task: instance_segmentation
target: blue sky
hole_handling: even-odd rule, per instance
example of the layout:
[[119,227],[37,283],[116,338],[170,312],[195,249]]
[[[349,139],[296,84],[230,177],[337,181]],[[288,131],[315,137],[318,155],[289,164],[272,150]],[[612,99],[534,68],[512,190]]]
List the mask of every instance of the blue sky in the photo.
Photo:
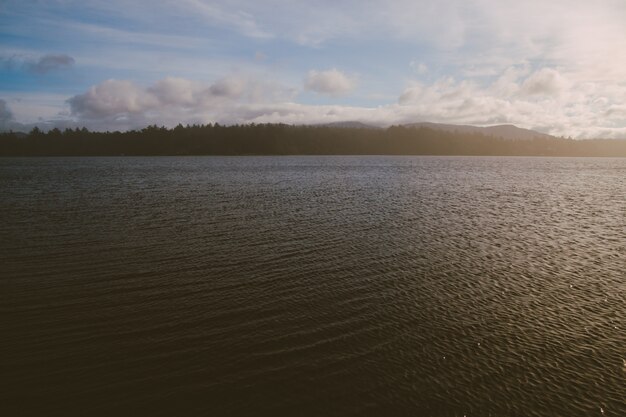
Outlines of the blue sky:
[[205,0],[147,1],[0,0],[0,129],[27,129],[36,124],[45,128],[79,126],[102,130],[139,128],[152,123],[169,126],[179,123],[244,123],[257,122],[316,123],[351,120],[381,125],[424,121],[484,125],[509,123],[551,134],[576,137],[626,138],[626,2],[622,0],[540,0],[458,0],[336,1],[234,0],[217,2]]

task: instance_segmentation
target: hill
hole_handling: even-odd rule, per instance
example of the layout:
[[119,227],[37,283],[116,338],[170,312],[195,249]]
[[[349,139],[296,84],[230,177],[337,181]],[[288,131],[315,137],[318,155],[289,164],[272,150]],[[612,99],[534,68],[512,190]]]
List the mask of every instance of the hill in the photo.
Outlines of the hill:
[[377,126],[371,125],[356,121],[341,121],[339,122],[335,122],[313,125],[315,127],[324,127],[341,128],[364,129],[383,129]]
[[511,124],[483,127],[468,125],[443,124],[426,122],[418,122],[420,123],[405,124],[404,127],[419,128],[423,127],[435,130],[441,130],[450,132],[467,133],[479,133],[491,137],[497,137],[509,140],[529,140],[537,138],[547,139],[555,137],[543,133],[528,129],[520,128]]

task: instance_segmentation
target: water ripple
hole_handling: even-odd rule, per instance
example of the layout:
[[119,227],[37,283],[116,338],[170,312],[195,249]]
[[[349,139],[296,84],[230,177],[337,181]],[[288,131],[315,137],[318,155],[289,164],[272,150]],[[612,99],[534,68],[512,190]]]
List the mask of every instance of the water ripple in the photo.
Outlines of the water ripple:
[[0,252],[3,331],[0,408],[6,415],[105,414],[172,415],[176,414],[327,416],[372,415],[417,416],[625,416],[626,240],[626,159],[401,157],[186,157],[182,158],[58,158],[0,159]]

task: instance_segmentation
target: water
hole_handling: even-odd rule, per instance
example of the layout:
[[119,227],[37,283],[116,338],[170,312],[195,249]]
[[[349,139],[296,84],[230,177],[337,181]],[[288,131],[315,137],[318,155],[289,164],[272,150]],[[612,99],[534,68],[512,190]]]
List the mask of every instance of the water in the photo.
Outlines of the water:
[[1,274],[0,415],[43,415],[382,416],[626,416],[626,159],[411,157],[174,157],[170,158],[62,158],[0,159],[0,256]]

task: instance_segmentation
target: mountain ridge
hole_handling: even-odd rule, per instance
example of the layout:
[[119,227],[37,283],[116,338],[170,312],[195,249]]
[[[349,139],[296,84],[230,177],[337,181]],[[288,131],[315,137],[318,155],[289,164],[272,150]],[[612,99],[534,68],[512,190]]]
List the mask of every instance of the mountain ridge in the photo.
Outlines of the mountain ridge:
[[346,121],[342,121],[325,123],[309,125],[315,127],[322,127],[343,128],[369,129],[383,129],[382,127],[374,125],[368,124],[358,121],[352,121],[348,120]]
[[[455,124],[449,124],[429,122],[416,122],[398,125],[407,128],[426,128],[450,132],[469,133],[483,134],[485,136],[502,138],[508,140],[531,140],[537,138],[548,139],[555,138],[554,136],[529,129],[521,128],[512,124],[504,124],[488,126],[482,126]],[[350,120],[317,124],[310,126],[319,127],[346,128],[369,129],[384,129],[381,127],[373,124],[369,124],[358,121],[348,121]]]
[[529,140],[537,138],[541,138],[546,139],[551,138],[555,138],[554,136],[528,129],[518,127],[512,124],[507,124],[488,126],[483,127],[470,125],[464,125],[446,124],[427,122],[419,122],[415,123],[403,124],[402,126],[409,128],[429,128],[435,130],[441,130],[450,132],[469,133],[480,133],[486,136],[497,137],[509,140]]

